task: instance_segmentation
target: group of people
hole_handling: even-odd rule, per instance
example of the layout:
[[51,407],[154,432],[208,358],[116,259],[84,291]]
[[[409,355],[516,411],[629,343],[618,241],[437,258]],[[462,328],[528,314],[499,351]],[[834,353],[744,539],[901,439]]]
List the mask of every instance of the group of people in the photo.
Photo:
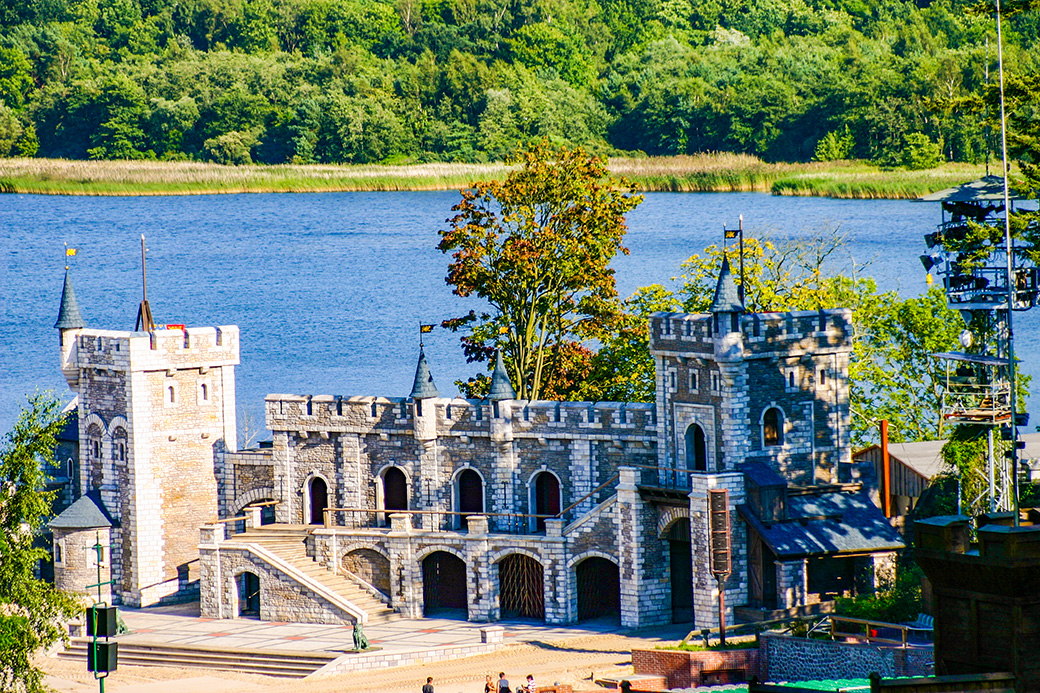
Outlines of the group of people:
[[[511,690],[509,682],[504,672],[500,672],[497,681],[492,680],[492,675],[487,674],[484,689],[484,693],[536,693],[536,686],[533,675],[527,675],[525,684],[518,686],[515,690],[515,692]],[[427,677],[426,683],[422,688],[422,693],[434,693],[433,681],[433,677]]]

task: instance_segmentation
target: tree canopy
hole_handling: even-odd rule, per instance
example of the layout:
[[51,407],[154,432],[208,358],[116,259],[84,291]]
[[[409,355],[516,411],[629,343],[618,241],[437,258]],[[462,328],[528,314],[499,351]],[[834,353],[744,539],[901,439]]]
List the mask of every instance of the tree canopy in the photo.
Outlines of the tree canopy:
[[33,654],[64,637],[64,621],[76,614],[77,604],[70,596],[55,589],[53,585],[36,578],[34,572],[38,562],[49,558],[48,551],[34,544],[50,515],[53,493],[45,491],[45,466],[52,464],[57,435],[64,424],[60,403],[52,397],[38,394],[31,397],[27,406],[21,413],[12,431],[5,436],[0,452],[0,686],[4,691],[34,693],[45,691],[41,671],[32,664]]
[[[533,400],[556,388],[578,343],[601,334],[619,312],[613,270],[608,265],[618,252],[628,253],[621,243],[626,230],[625,215],[641,202],[643,197],[626,193],[623,183],[609,177],[604,161],[581,150],[553,149],[545,141],[517,155],[519,167],[504,180],[478,183],[463,193],[438,247],[443,253],[453,253],[446,280],[458,296],[483,298],[493,312],[471,314],[445,323],[450,329],[467,331],[462,340],[469,360],[489,360],[494,351],[500,348],[518,398]],[[476,382],[463,388],[481,387]]]
[[[515,148],[540,139],[601,154],[626,150],[665,155],[730,150],[774,161],[856,156],[894,165],[924,166],[937,158],[981,162],[998,142],[969,103],[983,98],[995,66],[993,19],[977,0],[758,0],[688,0],[651,3],[644,0],[217,0],[0,0],[0,156],[193,159],[234,163],[500,160]],[[1021,0],[1005,24],[1005,56],[1009,75],[1033,84],[1040,70],[1040,12],[1032,0]]]

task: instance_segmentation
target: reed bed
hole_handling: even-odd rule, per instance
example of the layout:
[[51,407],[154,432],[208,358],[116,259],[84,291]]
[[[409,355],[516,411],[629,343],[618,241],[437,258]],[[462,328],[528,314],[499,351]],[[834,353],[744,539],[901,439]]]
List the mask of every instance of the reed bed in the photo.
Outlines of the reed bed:
[[[200,162],[88,161],[51,159],[0,159],[0,193],[131,196],[285,192],[383,191],[451,190],[467,187],[476,181],[504,177],[511,168],[503,163],[474,164],[436,163],[397,165],[260,165],[228,166]],[[862,199],[887,198],[911,198],[968,181],[985,174],[982,166],[951,164],[927,171],[881,170],[864,162],[768,163],[748,154],[710,153],[688,156],[627,158],[611,158],[608,165],[612,173],[625,177],[637,190],[680,192],[770,192],[774,194]]]

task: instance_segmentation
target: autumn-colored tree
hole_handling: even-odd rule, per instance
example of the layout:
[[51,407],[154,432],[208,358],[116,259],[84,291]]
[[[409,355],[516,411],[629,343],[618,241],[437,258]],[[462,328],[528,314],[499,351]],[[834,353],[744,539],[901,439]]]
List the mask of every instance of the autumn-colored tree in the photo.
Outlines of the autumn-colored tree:
[[[486,301],[491,310],[445,321],[444,326],[464,333],[462,345],[469,361],[487,361],[496,348],[501,350],[518,398],[535,400],[548,391],[558,395],[565,389],[556,379],[572,370],[570,362],[582,354],[573,346],[595,338],[619,315],[614,273],[609,264],[618,252],[628,253],[621,243],[627,228],[624,216],[642,201],[642,196],[631,194],[624,182],[609,177],[604,161],[581,150],[554,149],[545,141],[515,155],[516,168],[502,181],[479,182],[463,193],[438,247],[443,253],[453,253],[446,280],[460,297],[476,296]],[[458,384],[467,394],[480,394],[480,380]]]

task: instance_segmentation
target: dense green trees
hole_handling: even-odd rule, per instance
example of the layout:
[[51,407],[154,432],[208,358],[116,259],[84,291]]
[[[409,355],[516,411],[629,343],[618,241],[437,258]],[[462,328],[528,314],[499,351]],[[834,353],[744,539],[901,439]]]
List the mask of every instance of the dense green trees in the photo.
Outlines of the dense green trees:
[[51,515],[51,505],[54,493],[45,490],[47,465],[52,465],[56,438],[65,421],[60,402],[50,396],[37,394],[31,397],[27,407],[21,413],[12,431],[6,434],[0,446],[0,689],[14,693],[41,693],[48,689],[43,683],[43,672],[33,664],[33,657],[42,649],[66,637],[64,622],[75,615],[78,608],[73,597],[55,589],[53,585],[36,577],[35,570],[39,561],[48,559],[49,552],[35,544],[38,535]]
[[[981,160],[987,150],[984,116],[966,106],[980,100],[995,59],[991,18],[967,12],[974,0],[882,0],[866,3],[855,0],[552,0],[32,0],[0,0],[0,108],[0,142],[7,143],[16,128],[23,143],[4,153],[45,156],[193,158],[235,162],[343,162],[500,159],[523,143],[540,140],[606,154],[618,149],[660,154],[737,150],[772,160],[808,160],[818,153],[874,159],[892,165],[924,165],[935,159]],[[1040,69],[1036,45],[1040,24],[1035,8],[1007,19],[1006,56],[1010,73],[1031,79]],[[908,144],[925,156],[903,157]]]

